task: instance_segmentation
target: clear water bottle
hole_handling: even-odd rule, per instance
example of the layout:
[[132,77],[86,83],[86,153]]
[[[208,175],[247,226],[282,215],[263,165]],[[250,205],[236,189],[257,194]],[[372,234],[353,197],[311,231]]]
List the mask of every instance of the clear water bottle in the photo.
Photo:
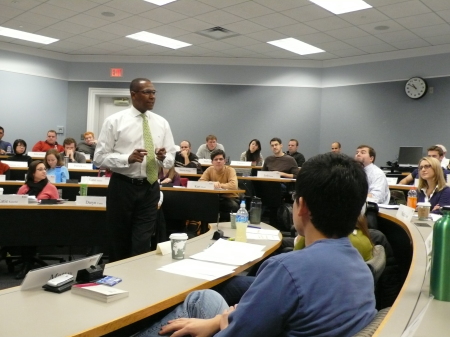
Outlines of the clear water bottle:
[[12,152],[12,149],[10,145],[8,145],[7,148],[6,152],[9,154],[13,153]]
[[67,169],[68,168],[69,158],[68,156],[64,156],[64,165]]
[[417,205],[417,192],[415,187],[411,187],[411,188],[408,193],[407,204],[407,206],[415,209]]
[[236,234],[235,239],[236,241],[245,242],[247,241],[246,233],[248,222],[249,217],[246,208],[245,202],[243,199],[240,205],[240,208],[236,214]]

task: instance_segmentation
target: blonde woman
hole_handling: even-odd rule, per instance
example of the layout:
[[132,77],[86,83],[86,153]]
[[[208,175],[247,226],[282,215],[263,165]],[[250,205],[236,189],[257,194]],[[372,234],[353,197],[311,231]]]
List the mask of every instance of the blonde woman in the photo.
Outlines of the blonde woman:
[[443,206],[450,205],[450,188],[446,184],[446,183],[440,161],[431,157],[423,157],[419,162],[418,172],[419,170],[418,202],[429,202],[431,205],[431,209],[432,213],[441,214],[439,208]]

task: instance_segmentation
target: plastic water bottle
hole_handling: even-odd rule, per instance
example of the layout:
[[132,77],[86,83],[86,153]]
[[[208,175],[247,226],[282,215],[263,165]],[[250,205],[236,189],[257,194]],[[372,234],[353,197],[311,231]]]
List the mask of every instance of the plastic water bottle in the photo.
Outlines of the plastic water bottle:
[[236,234],[235,239],[236,241],[245,242],[247,241],[246,232],[249,217],[246,208],[245,202],[243,199],[240,205],[240,208],[236,214]]
[[411,187],[411,188],[408,193],[407,204],[407,206],[415,209],[417,205],[417,192],[415,187]]
[[8,145],[7,148],[6,152],[9,154],[12,153],[12,149],[10,145]]

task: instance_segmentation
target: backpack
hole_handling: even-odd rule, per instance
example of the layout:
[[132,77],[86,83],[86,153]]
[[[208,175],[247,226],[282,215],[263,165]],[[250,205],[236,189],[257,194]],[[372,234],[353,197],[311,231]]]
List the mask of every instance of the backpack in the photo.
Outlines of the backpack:
[[292,210],[292,204],[287,203],[283,203],[278,207],[277,212],[277,226],[276,226],[280,231],[285,232],[290,232],[293,225]]

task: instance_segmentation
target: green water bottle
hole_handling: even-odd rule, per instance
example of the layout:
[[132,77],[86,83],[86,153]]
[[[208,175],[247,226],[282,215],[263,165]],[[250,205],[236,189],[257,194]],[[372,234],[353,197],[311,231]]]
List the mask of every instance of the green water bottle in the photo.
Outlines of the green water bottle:
[[450,206],[445,206],[441,208],[443,215],[443,217],[436,221],[433,230],[433,241],[431,266],[430,285],[430,294],[434,296],[435,299],[443,301],[450,301]]

